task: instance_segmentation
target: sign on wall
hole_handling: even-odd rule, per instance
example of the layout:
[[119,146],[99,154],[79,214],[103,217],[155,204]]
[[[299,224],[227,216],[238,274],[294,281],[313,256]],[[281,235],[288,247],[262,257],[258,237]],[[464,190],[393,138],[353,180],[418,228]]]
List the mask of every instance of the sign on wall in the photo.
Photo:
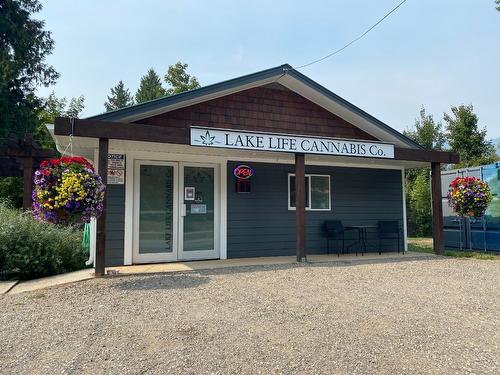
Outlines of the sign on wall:
[[279,134],[246,132],[196,127],[191,127],[190,142],[192,146],[238,149],[270,151],[345,156],[363,157],[384,158],[394,158],[394,145],[386,143],[357,141],[341,139],[308,137]]
[[125,180],[125,155],[121,154],[108,154],[108,167],[107,180],[107,184],[124,184]]

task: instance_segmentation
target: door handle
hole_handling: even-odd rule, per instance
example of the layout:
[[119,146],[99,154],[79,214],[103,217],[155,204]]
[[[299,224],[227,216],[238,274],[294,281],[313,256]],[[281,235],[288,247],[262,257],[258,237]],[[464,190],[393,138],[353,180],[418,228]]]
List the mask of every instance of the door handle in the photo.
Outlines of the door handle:
[[181,215],[181,216],[185,217],[186,215],[186,204],[182,204]]

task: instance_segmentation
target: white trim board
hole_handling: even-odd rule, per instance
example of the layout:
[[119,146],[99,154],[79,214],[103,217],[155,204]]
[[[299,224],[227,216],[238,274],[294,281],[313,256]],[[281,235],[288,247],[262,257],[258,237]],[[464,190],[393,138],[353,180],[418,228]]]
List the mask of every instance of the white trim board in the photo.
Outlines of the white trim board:
[[403,226],[404,246],[404,252],[408,251],[408,246],[407,225],[407,218],[406,199],[405,178],[405,172],[403,168],[401,171],[402,191],[403,211]]

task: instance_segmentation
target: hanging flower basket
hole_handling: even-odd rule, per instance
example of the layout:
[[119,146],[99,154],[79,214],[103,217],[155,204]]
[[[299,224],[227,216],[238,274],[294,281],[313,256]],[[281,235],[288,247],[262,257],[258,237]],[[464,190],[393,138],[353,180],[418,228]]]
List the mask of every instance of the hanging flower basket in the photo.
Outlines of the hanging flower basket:
[[460,217],[471,217],[478,218],[484,215],[488,205],[492,199],[492,195],[489,187],[487,183],[475,177],[456,177],[449,186],[448,195],[448,203]]
[[54,223],[74,224],[81,223],[88,223],[92,217],[97,218],[102,212],[105,187],[92,165],[84,157],[64,157],[42,162],[39,169],[34,172],[34,189],[32,195],[33,201],[32,212],[37,219]]

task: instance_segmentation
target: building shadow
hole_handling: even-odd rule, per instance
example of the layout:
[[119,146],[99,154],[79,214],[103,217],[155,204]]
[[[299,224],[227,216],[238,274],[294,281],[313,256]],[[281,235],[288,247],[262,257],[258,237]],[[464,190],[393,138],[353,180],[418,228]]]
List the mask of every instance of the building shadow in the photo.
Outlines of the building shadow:
[[397,263],[438,260],[443,258],[432,255],[428,257],[424,256],[415,257],[403,255],[399,258],[387,258],[373,259],[375,258],[364,259],[359,255],[359,259],[351,260],[342,260],[341,256],[338,260],[333,260],[317,261],[302,263],[272,264],[259,265],[237,266],[202,270],[190,271],[202,275],[206,276],[230,274],[256,272],[272,272],[277,270],[281,270],[299,268],[328,268],[349,267],[365,265],[392,263]]
[[122,281],[118,282],[114,287],[122,290],[167,290],[195,288],[210,282],[212,276],[233,275],[255,272],[275,272],[281,270],[304,268],[314,269],[315,268],[331,268],[333,273],[335,268],[342,267],[348,267],[379,264],[410,262],[420,262],[435,261],[443,258],[434,256],[424,257],[423,256],[415,257],[405,255],[398,258],[382,258],[378,259],[374,258],[364,259],[360,255],[359,259],[349,260],[331,260],[300,263],[274,264],[237,266],[200,270],[173,272],[161,272],[149,274],[121,275]]
[[123,290],[153,290],[186,289],[198,287],[209,282],[210,278],[199,274],[200,273],[160,273],[156,274],[127,275],[113,287]]

